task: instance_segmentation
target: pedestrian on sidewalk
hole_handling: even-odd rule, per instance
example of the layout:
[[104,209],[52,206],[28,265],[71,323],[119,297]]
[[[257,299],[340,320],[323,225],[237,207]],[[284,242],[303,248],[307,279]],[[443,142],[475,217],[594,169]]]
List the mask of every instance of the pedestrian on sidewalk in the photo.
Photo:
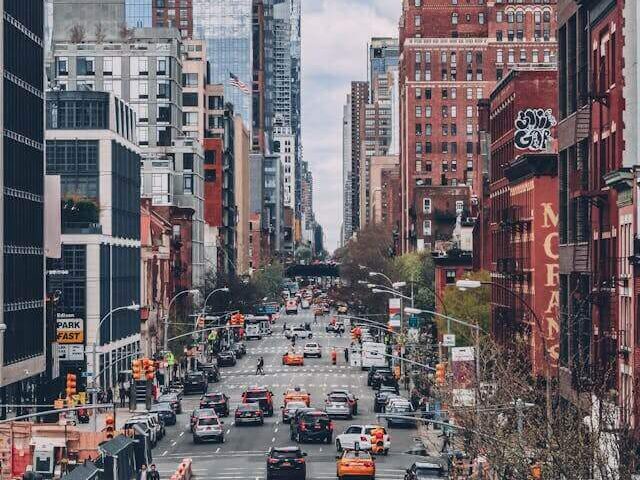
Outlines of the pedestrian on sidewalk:
[[344,351],[345,362],[348,364],[349,360],[349,349],[347,348],[345,348]]
[[160,476],[158,471],[156,470],[156,466],[157,465],[153,464],[150,466],[150,470],[148,474],[148,480],[160,480]]
[[149,480],[149,476],[147,470],[147,468],[146,464],[142,464],[141,467],[141,469],[138,475],[137,480]]
[[125,387],[124,382],[119,384],[119,393],[120,407],[123,408],[125,407],[126,391]]
[[256,372],[256,376],[257,375],[259,374],[264,375],[264,369],[263,371],[264,364],[264,360],[262,356],[261,356],[258,361]]
[[113,396],[113,391],[110,386],[109,388],[108,386],[106,393],[106,403],[112,404],[114,399]]

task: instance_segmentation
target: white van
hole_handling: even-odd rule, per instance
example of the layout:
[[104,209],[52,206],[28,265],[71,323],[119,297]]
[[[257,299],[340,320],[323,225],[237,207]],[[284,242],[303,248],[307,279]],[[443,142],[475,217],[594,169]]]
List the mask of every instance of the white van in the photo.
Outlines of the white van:
[[362,362],[361,367],[363,370],[368,369],[373,366],[378,367],[383,367],[387,366],[386,345],[382,343],[372,342],[362,342]]
[[259,323],[251,323],[246,325],[245,332],[245,336],[247,340],[252,339],[262,339],[262,335],[261,328]]

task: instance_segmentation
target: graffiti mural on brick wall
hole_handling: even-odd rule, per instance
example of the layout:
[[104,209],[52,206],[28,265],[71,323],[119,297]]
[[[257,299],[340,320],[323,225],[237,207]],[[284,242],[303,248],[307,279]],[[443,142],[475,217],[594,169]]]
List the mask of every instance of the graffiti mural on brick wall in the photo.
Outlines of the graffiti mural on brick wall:
[[557,124],[556,118],[553,115],[551,109],[540,109],[528,109],[519,111],[515,124],[516,129],[515,138],[515,143],[516,147],[523,150],[540,151],[545,150],[548,146],[551,135],[551,128]]

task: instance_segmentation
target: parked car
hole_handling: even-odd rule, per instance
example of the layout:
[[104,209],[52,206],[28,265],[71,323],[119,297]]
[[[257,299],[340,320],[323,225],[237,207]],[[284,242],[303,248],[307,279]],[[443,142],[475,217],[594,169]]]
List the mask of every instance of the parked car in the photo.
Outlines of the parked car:
[[222,417],[225,417],[229,415],[229,398],[226,394],[219,392],[209,392],[202,396],[199,403],[200,408],[210,408],[214,410],[216,414]]
[[232,350],[236,356],[237,359],[239,359],[246,355],[247,350],[246,349],[246,345],[242,342],[237,342],[232,345]]
[[271,447],[268,454],[267,461],[267,480],[274,480],[280,478],[298,480],[306,480],[306,453],[301,450],[298,446],[288,446],[286,447]]
[[217,440],[220,443],[224,443],[224,435],[223,422],[216,416],[202,416],[201,414],[198,418],[194,427],[193,434],[193,439],[194,443],[199,443],[206,440],[213,439]]
[[204,364],[200,366],[200,370],[204,373],[206,377],[208,382],[218,382],[220,379],[220,372],[218,366],[214,364]]
[[290,425],[290,435],[291,439],[299,443],[306,441],[323,441],[326,443],[331,443],[333,438],[333,423],[329,417],[325,412],[317,410],[308,411],[302,410],[302,414],[296,414]]
[[273,416],[274,411],[273,400],[273,393],[265,387],[252,387],[243,392],[242,397],[242,403],[258,403],[265,416]]
[[322,358],[322,350],[320,344],[313,342],[307,342],[303,348],[303,354],[304,358],[314,356],[312,357]]
[[446,478],[446,468],[442,465],[435,462],[415,462],[407,469],[403,480],[426,480]]
[[293,400],[286,403],[282,408],[282,423],[289,423],[297,410],[301,408],[308,408],[307,404],[301,400]]
[[374,399],[374,412],[377,413],[384,412],[386,405],[388,399],[393,396],[397,396],[395,387],[382,386],[375,394]]
[[176,414],[182,414],[182,408],[181,399],[177,393],[172,392],[170,393],[166,393],[159,396],[156,403],[169,403],[171,407]]
[[236,355],[230,350],[224,350],[219,352],[217,356],[217,362],[218,366],[222,367],[231,366],[235,366],[237,362]]
[[165,425],[160,419],[158,413],[153,413],[146,411],[137,411],[127,420],[131,421],[140,420],[149,420],[152,426],[156,433],[156,440],[158,441],[162,439],[165,435]]
[[199,371],[194,371],[185,373],[184,384],[184,391],[186,395],[192,392],[201,393],[206,393],[208,384],[207,380],[203,372]]
[[367,384],[368,386],[372,386],[372,381],[374,376],[378,376],[383,372],[391,372],[391,371],[388,367],[384,366],[371,366],[368,371],[367,380]]
[[157,431],[155,427],[149,419],[137,418],[138,419],[130,418],[125,422],[123,426],[123,430],[128,430],[140,433],[149,438],[149,441],[152,447],[154,447],[158,440],[158,435]]
[[151,406],[150,412],[157,414],[160,419],[166,426],[170,426],[175,425],[177,420],[176,414],[169,402],[165,402],[161,403],[157,403]]
[[235,423],[237,426],[242,424],[249,423],[263,425],[264,423],[264,415],[258,403],[247,403],[238,405],[235,411]]

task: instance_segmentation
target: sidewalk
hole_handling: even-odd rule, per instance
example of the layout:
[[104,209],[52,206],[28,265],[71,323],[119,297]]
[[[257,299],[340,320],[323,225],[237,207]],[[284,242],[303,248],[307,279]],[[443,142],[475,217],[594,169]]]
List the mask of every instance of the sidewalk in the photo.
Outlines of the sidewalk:
[[443,439],[439,437],[442,433],[442,430],[434,430],[432,425],[425,423],[421,423],[418,427],[419,436],[423,444],[429,455],[435,456],[439,456],[443,445]]

